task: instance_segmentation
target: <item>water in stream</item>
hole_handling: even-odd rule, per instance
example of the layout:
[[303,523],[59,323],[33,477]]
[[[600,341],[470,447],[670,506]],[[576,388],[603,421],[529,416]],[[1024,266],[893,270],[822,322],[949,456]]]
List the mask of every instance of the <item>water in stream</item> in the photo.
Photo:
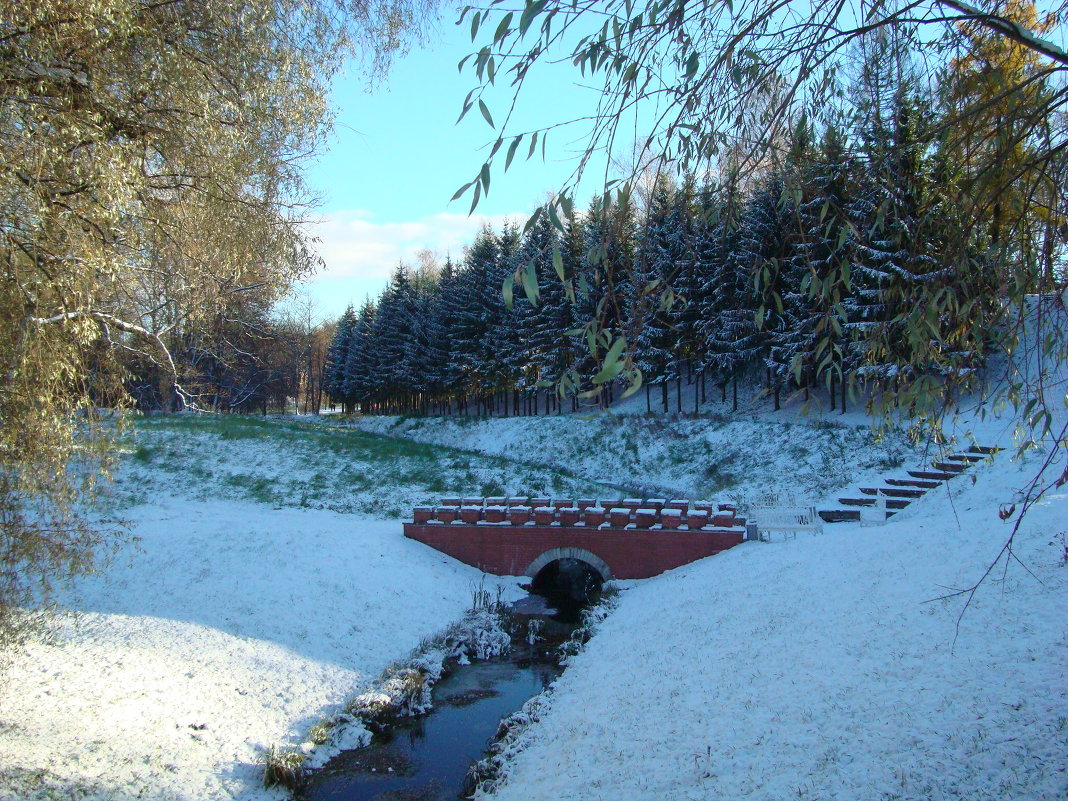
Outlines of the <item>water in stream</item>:
[[307,801],[453,801],[460,797],[468,767],[481,758],[496,733],[501,719],[519,710],[528,699],[542,692],[561,672],[555,658],[555,646],[567,638],[577,625],[580,606],[531,594],[514,605],[513,609],[518,618],[534,622],[540,641],[532,645],[519,640],[506,657],[463,665],[433,688],[434,709],[426,716],[401,720],[387,735],[377,735],[370,746],[338,755],[312,775],[300,798]]

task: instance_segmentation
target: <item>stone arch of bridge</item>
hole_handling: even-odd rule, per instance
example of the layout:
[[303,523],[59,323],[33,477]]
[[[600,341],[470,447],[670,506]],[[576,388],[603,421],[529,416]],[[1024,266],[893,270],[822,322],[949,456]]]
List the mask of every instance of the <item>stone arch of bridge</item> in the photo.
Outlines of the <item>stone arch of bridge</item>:
[[609,581],[612,577],[612,570],[605,561],[595,554],[585,549],[573,547],[558,547],[546,551],[532,561],[525,571],[525,575],[530,578],[536,578],[539,572],[548,565],[560,559],[573,559],[581,561],[589,565],[598,574],[603,582]]

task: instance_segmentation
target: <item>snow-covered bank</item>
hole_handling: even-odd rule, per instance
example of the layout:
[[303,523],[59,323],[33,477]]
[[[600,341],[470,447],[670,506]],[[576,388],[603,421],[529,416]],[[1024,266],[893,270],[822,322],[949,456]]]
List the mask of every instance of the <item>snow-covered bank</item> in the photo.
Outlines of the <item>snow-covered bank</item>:
[[110,570],[80,584],[62,602],[78,612],[57,621],[48,640],[33,643],[4,675],[0,695],[0,798],[185,799],[274,798],[282,792],[261,790],[260,756],[270,744],[299,743],[311,725],[377,676],[383,668],[462,615],[483,575],[404,538],[396,521],[367,521],[318,510],[282,509],[231,501],[194,501],[163,497],[125,512],[139,541],[119,554]]
[[530,461],[571,472],[583,479],[617,485],[654,496],[689,498],[732,498],[741,502],[772,491],[812,503],[844,486],[874,477],[922,457],[899,431],[874,441],[870,423],[845,424],[837,421],[772,419],[755,415],[737,418],[718,414],[698,418],[600,414],[512,418],[438,418],[356,417],[344,423],[362,430],[415,441],[473,450],[486,454]]
[[436,447],[318,424],[312,417],[298,422],[254,417],[183,414],[139,419],[126,443],[130,453],[120,470],[119,496],[127,502],[150,502],[156,492],[181,494],[197,499],[234,498],[279,506],[326,509],[372,519],[401,518],[415,505],[431,503],[443,495],[557,495],[584,496],[597,493],[596,487],[556,471],[449,447]]
[[996,571],[979,590],[953,638],[964,600],[927,601],[975,582],[1003,545],[1010,526],[998,519],[997,502],[1009,499],[1030,473],[1004,459],[954,486],[954,503],[940,495],[908,509],[884,527],[831,526],[825,535],[772,544],[751,543],[636,586],[623,594],[619,607],[559,680],[549,708],[526,734],[496,801],[711,799],[853,799],[1051,801],[1068,795],[1068,622],[1068,567],[1064,566],[1068,487],[1051,494],[1030,512],[1019,533],[1016,562]]

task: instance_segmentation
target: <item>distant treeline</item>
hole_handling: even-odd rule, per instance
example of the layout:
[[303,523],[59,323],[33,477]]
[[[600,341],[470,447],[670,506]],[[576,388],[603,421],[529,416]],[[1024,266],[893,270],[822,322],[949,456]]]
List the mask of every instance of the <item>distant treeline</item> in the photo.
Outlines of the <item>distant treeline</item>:
[[[846,152],[836,129],[827,128],[817,146],[798,143],[783,168],[768,170],[748,186],[696,186],[692,180],[657,179],[643,213],[618,202],[563,221],[562,233],[543,215],[524,236],[515,226],[481,231],[459,264],[447,260],[437,276],[399,266],[381,297],[341,316],[324,371],[324,389],[334,401],[361,412],[528,412],[539,387],[564,385],[571,407],[595,370],[582,329],[604,303],[612,329],[627,335],[646,386],[658,385],[666,408],[668,382],[708,375],[723,390],[742,376],[761,376],[773,395],[821,383],[841,397],[850,380],[892,381],[908,360],[905,324],[921,295],[942,291],[960,294],[960,317],[932,319],[928,335],[947,344],[931,375],[975,367],[984,354],[988,313],[998,297],[997,288],[986,284],[980,247],[965,261],[947,265],[939,256],[939,230],[953,224],[953,212],[932,176],[938,163],[909,144],[915,112],[911,106],[900,109],[895,130],[904,156],[890,163]],[[538,303],[532,305],[520,281],[509,310],[502,288],[533,265]]]
[[[991,120],[991,131],[1019,130],[1019,136],[992,168],[940,121],[949,105],[979,101],[959,94],[922,91],[908,77],[899,53],[885,65],[878,54],[863,64],[850,91],[850,111],[817,125],[803,116],[783,139],[775,163],[745,164],[726,155],[713,176],[650,176],[631,191],[599,197],[585,212],[558,219],[542,213],[523,233],[514,225],[481,232],[459,262],[413,272],[401,264],[381,298],[342,315],[324,367],[323,388],[350,412],[537,413],[541,397],[550,411],[571,407],[598,382],[609,395],[620,386],[602,373],[605,343],[623,336],[647,391],[656,386],[666,409],[669,382],[700,380],[699,404],[707,378],[723,395],[743,377],[762,382],[778,407],[781,394],[820,386],[844,406],[849,386],[901,397],[966,380],[982,362],[1006,299],[1063,284],[1061,214],[1054,212],[1058,188],[1052,176],[1028,173],[1028,132],[1015,122],[1040,95],[991,100],[1009,105]],[[1039,214],[1019,194],[1049,197],[1049,213]],[[591,342],[595,330],[610,337]]]

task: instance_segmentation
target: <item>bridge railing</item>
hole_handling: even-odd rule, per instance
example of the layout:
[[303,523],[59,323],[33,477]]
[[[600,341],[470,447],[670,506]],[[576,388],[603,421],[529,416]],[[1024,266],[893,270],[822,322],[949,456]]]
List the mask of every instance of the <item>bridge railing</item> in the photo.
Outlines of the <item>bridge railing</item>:
[[736,516],[734,504],[703,501],[627,498],[599,499],[586,498],[500,497],[477,498],[469,497],[448,497],[436,505],[414,507],[413,523],[424,525],[476,525],[603,528],[645,530],[682,530],[719,529],[744,527],[745,519]]

